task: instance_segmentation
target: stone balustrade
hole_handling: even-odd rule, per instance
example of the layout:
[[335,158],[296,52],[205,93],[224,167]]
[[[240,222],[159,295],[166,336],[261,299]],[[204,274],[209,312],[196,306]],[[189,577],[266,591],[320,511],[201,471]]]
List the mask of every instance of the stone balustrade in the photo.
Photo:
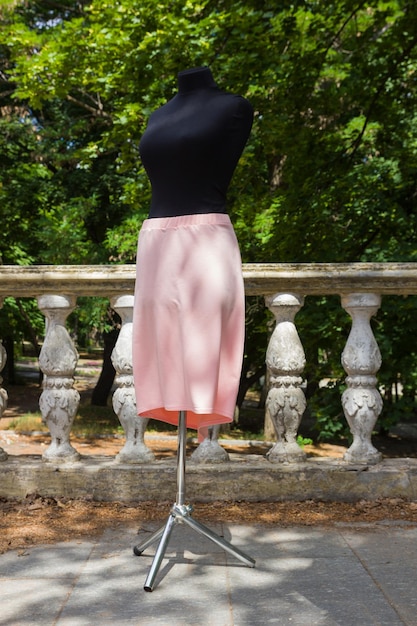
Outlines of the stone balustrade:
[[[341,297],[341,306],[351,315],[352,327],[340,360],[347,374],[346,389],[341,398],[343,410],[354,439],[345,456],[346,463],[378,464],[382,457],[372,444],[371,436],[382,407],[382,400],[378,390],[377,373],[381,363],[381,355],[370,325],[370,319],[377,311],[384,295],[417,295],[417,264],[388,263],[384,264],[361,264],[248,264],[243,266],[246,295],[263,295],[276,320],[275,327],[266,351],[266,361],[270,374],[270,385],[266,406],[276,432],[277,441],[267,455],[272,464],[305,462],[305,455],[295,439],[307,404],[302,388],[305,359],[304,350],[297,332],[295,318],[307,295],[319,296],[337,294]],[[44,375],[43,391],[40,398],[40,409],[50,431],[51,443],[42,456],[46,463],[60,464],[78,461],[80,456],[70,442],[71,426],[78,407],[79,395],[73,385],[78,356],[76,348],[66,329],[66,319],[74,308],[77,296],[94,296],[109,297],[112,306],[121,316],[122,327],[112,358],[116,373],[117,388],[113,396],[113,406],[125,431],[126,443],[114,461],[125,464],[147,464],[153,462],[153,454],[145,444],[144,437],[147,421],[136,415],[132,371],[132,352],[131,343],[135,272],[133,264],[108,266],[0,266],[0,307],[7,296],[37,298],[39,308],[46,317],[46,332],[38,364]],[[217,443],[218,428],[210,429],[209,439],[201,444],[201,453],[194,453],[194,462],[221,462],[228,459]],[[0,417],[7,404],[7,393],[0,377]],[[5,364],[5,350],[0,346],[0,373]],[[7,454],[0,448],[0,461],[7,459]]]

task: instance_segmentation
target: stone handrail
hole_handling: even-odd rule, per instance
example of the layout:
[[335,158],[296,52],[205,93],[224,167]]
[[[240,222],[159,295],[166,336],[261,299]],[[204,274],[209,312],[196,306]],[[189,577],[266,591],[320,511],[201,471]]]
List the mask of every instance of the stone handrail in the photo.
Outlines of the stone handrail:
[[[277,435],[277,441],[267,456],[272,463],[305,461],[305,455],[296,442],[298,429],[306,406],[306,400],[302,389],[305,355],[294,320],[307,295],[340,294],[342,306],[352,318],[352,328],[341,358],[346,374],[347,387],[340,400],[353,437],[353,443],[345,455],[345,462],[376,464],[382,458],[371,442],[371,434],[382,408],[382,400],[377,387],[377,372],[381,363],[381,356],[370,325],[370,319],[379,308],[382,296],[417,294],[417,263],[390,263],[378,264],[356,263],[351,264],[245,264],[243,268],[246,295],[265,295],[267,305],[274,314],[276,322],[266,353],[266,361],[270,374],[270,386],[266,405]],[[135,265],[83,266],[0,266],[0,306],[5,297],[35,297],[47,321],[45,338],[38,363],[44,375],[44,386],[39,405],[51,434],[51,443],[43,455],[43,461],[65,463],[80,457],[70,442],[71,425],[78,408],[79,396],[73,385],[78,353],[65,327],[67,317],[75,307],[77,296],[107,296],[122,320],[122,327],[112,358],[116,371],[117,388],[113,397],[113,407],[125,430],[127,441],[115,460],[124,463],[150,463],[154,457],[143,441],[147,421],[137,416],[132,376],[132,355],[131,342]],[[213,429],[194,454],[194,461],[221,462],[228,458],[217,442],[217,429]],[[0,417],[7,403],[7,395],[0,380]],[[5,364],[5,353],[3,348],[0,352],[0,372]],[[0,448],[0,461],[8,456]]]
[[[242,264],[246,295],[271,295],[278,292],[317,295],[359,293],[378,293],[382,295],[406,295],[417,294],[417,264],[409,263],[358,263],[344,264],[322,263],[307,264],[287,263],[275,264]],[[13,296],[17,297],[34,296],[56,292],[80,296],[102,296],[106,297],[133,292],[135,277],[135,265],[112,265],[90,266],[85,265],[49,266],[0,266],[0,296]]]

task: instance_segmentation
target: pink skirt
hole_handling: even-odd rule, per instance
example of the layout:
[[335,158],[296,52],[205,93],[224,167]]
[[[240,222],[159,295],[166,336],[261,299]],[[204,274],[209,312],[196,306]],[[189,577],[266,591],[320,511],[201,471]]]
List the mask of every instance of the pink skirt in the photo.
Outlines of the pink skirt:
[[139,234],[133,327],[133,370],[138,414],[178,425],[178,411],[187,411],[187,427],[205,431],[207,426],[232,421],[234,414],[243,358],[245,313],[244,292],[240,252],[233,227],[227,215],[214,213],[145,220]]

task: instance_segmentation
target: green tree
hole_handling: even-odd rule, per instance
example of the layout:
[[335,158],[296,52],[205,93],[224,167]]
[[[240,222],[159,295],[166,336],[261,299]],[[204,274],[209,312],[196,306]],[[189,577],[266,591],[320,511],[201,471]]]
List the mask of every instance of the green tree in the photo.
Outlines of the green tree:
[[[150,113],[175,93],[177,71],[191,66],[210,65],[220,87],[248,96],[255,109],[254,129],[229,191],[229,208],[246,262],[414,261],[416,256],[415,174],[417,157],[416,82],[417,5],[411,0],[299,0],[276,2],[265,0],[160,0],[132,0],[48,1],[41,2],[12,2],[1,8],[0,63],[1,124],[8,136],[21,138],[6,142],[0,190],[10,236],[0,247],[4,262],[69,263],[134,262],[137,233],[149,205],[150,188],[139,159],[138,144]],[[347,335],[350,320],[327,299],[310,300],[297,318],[309,358],[309,385],[317,400],[320,378],[340,379],[340,347]],[[399,380],[415,400],[414,356],[401,357],[415,334],[415,302],[411,298],[404,302],[387,300],[377,320],[377,333],[391,364],[380,372],[385,381]],[[249,335],[247,373],[260,369],[259,350],[254,349],[259,334]],[[410,324],[399,324],[403,311]]]

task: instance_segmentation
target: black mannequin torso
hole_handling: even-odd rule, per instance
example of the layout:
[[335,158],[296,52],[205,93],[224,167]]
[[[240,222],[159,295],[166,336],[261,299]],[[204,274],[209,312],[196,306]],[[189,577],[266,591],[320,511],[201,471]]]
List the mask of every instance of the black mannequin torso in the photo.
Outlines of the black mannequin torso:
[[179,93],[166,104],[153,113],[140,143],[140,151],[143,163],[152,185],[152,201],[149,217],[168,217],[201,213],[226,213],[226,192],[236,166],[250,133],[253,117],[252,107],[244,98],[221,91],[217,86],[208,67],[181,72],[178,76]]

